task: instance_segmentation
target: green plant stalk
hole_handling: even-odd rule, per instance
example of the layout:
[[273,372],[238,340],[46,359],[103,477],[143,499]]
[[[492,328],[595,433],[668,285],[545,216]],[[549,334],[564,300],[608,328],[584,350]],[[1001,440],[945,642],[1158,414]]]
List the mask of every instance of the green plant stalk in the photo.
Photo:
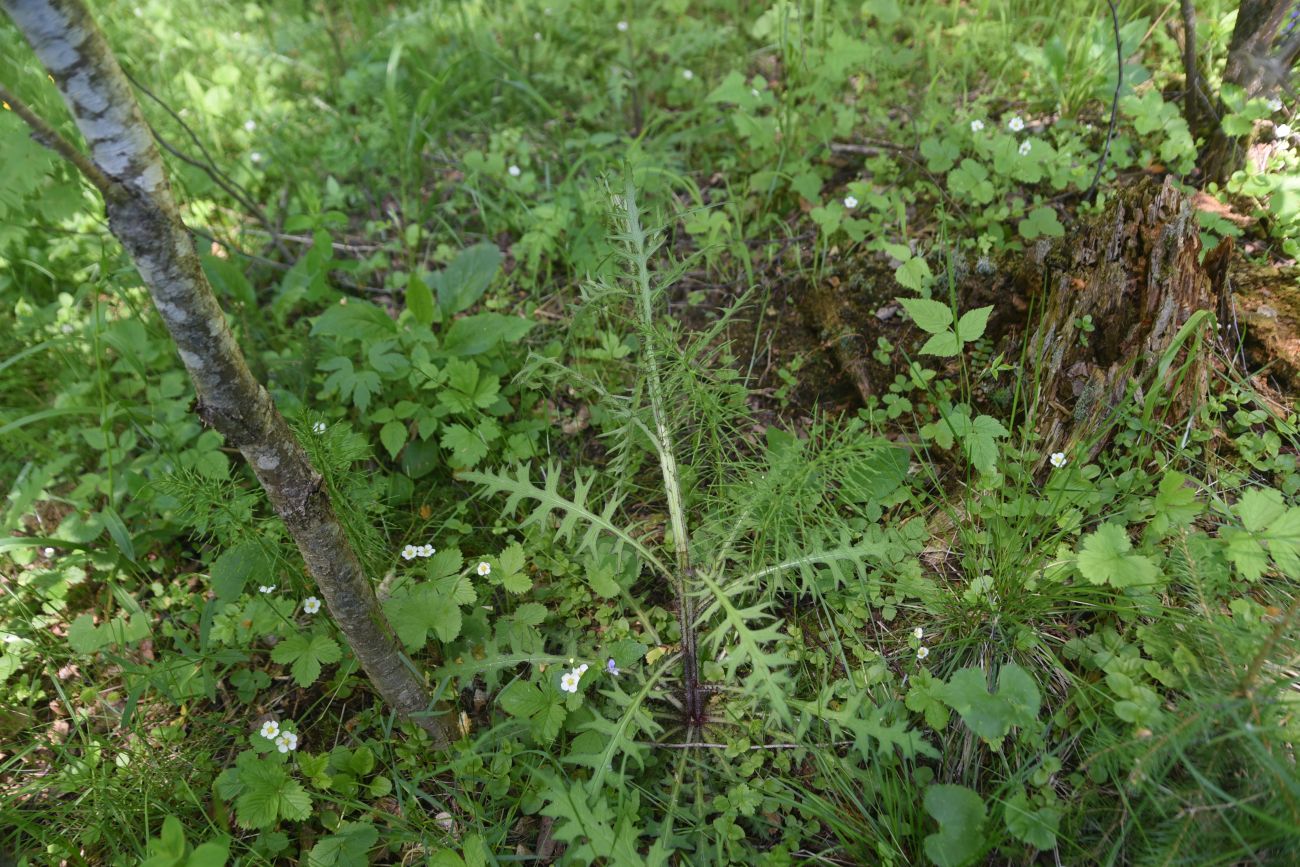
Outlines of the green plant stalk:
[[650,339],[654,322],[653,294],[648,265],[650,254],[647,235],[640,222],[634,183],[630,171],[626,173],[622,205],[628,246],[636,267],[635,281],[642,329],[646,336],[646,378],[656,436],[655,440],[669,513],[676,559],[675,590],[678,600],[682,645],[683,676],[688,717],[694,724],[702,720],[702,703],[699,687],[694,608],[686,582],[692,571],[688,533],[676,459],[666,414],[657,355]]

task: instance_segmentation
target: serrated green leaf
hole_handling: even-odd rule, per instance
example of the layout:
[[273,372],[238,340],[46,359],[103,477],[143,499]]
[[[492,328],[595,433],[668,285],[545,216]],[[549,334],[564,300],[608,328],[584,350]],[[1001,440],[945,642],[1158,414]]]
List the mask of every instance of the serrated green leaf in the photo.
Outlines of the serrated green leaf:
[[332,638],[320,633],[305,634],[297,633],[280,642],[271,653],[272,660],[281,664],[291,664],[290,670],[295,682],[299,687],[307,687],[319,678],[323,664],[331,664],[340,660],[342,655],[340,646]]
[[898,298],[897,300],[904,308],[914,323],[923,330],[932,334],[939,334],[949,331],[953,323],[953,311],[948,305],[931,299],[911,298]]
[[394,460],[407,442],[408,434],[407,425],[400,421],[394,420],[388,422],[381,428],[380,435],[381,442],[389,453]]
[[956,334],[952,330],[932,335],[920,349],[919,353],[925,355],[931,355],[939,357],[952,357],[959,353],[961,345]]
[[1148,557],[1131,553],[1131,544],[1124,528],[1116,524],[1105,524],[1084,538],[1078,554],[1077,563],[1080,573],[1094,585],[1107,584],[1119,588],[1148,585],[1154,583],[1160,572]]
[[987,306],[971,310],[962,315],[957,324],[956,332],[962,344],[973,342],[982,337],[987,327],[988,321],[994,306]]
[[280,819],[303,820],[311,815],[311,797],[298,781],[290,779],[284,766],[253,757],[251,761],[238,762],[239,779],[242,789],[236,800],[236,820],[241,827],[252,829],[271,827]]
[[462,615],[454,594],[458,593],[457,583],[448,581],[446,586],[440,582],[425,584],[400,590],[383,602],[383,607],[388,618],[399,638],[410,652],[424,647],[431,630],[442,643],[452,641],[459,635],[462,624]]
[[474,466],[487,455],[488,447],[478,434],[461,424],[453,424],[445,427],[440,442],[444,449],[450,450],[448,461],[454,468],[469,468]]

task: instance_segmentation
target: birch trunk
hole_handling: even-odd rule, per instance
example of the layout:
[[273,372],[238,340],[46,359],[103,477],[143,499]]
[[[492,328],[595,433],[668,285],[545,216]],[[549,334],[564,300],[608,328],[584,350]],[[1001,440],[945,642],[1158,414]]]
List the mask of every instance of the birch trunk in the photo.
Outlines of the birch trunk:
[[91,166],[37,118],[21,111],[42,141],[72,159],[103,194],[111,230],[131,256],[196,388],[198,415],[244,455],[298,547],[331,613],[375,688],[393,709],[427,729],[440,749],[451,740],[451,724],[445,713],[436,713],[421,677],[400,649],[316,471],[264,387],[253,377],[201,267],[194,245],[173,198],[162,159],[128,81],[82,0],[0,0],[1,6],[23,34],[61,92],[89,148]]

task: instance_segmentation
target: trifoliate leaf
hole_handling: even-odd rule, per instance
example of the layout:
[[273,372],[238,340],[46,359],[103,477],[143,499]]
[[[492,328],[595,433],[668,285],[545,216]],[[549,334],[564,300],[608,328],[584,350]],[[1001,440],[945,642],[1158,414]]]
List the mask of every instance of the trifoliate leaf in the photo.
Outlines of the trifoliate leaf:
[[303,820],[311,815],[311,797],[298,781],[290,779],[286,767],[272,761],[253,758],[237,762],[239,780],[242,790],[236,800],[236,820],[241,827],[253,829],[270,827],[280,819]]
[[928,333],[937,334],[949,331],[953,323],[953,313],[951,308],[947,305],[931,299],[911,298],[896,299],[904,308],[910,317],[917,326]]
[[296,684],[301,687],[306,687],[315,682],[320,676],[322,665],[335,663],[341,659],[342,653],[339,644],[328,636],[321,633],[305,634],[297,633],[279,643],[271,653],[272,660],[281,664],[291,663],[291,673]]
[[1093,584],[1099,585],[1107,583],[1116,588],[1123,588],[1153,584],[1160,573],[1150,559],[1141,555],[1130,553],[1131,544],[1124,528],[1116,524],[1104,524],[1096,531],[1085,537],[1079,551],[1077,563],[1080,573]]

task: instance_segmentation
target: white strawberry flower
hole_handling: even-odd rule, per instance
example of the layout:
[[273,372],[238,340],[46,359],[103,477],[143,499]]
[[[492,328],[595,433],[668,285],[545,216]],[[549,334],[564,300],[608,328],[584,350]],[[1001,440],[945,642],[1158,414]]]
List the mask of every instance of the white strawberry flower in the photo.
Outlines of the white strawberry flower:
[[259,585],[259,592],[263,594],[269,594],[275,591],[277,585]]
[[274,743],[279,753],[287,753],[297,749],[298,743],[298,738],[296,734],[291,732],[284,732],[274,739]]
[[977,133],[983,130],[985,125],[981,119],[975,119],[970,122],[970,128],[973,133]]
[[518,177],[522,174],[520,167],[516,165],[511,165],[508,169],[508,174],[512,177]]
[[1267,100],[1267,106],[1272,113],[1280,112],[1283,108],[1283,104],[1280,98],[1274,97]]
[[486,561],[480,561],[476,567],[476,571],[479,576],[488,576],[491,572],[491,565]]
[[573,693],[577,693],[581,674],[578,670],[572,670],[561,676],[561,689],[566,692]]
[[849,210],[855,209],[859,203],[856,197],[849,195],[843,201],[844,207]]
[[684,69],[682,72],[682,76],[685,80],[689,81],[694,78],[694,74],[692,70],[688,69]]
[[625,32],[629,30],[629,26],[628,21],[622,20],[617,22],[616,27],[619,32]]
[[920,640],[924,635],[924,631],[922,627],[919,626],[913,629],[913,635],[916,639]]
[[1050,464],[1055,468],[1064,468],[1068,462],[1067,456],[1062,452],[1056,452],[1051,455],[1049,459]]
[[1273,130],[1275,139],[1280,140],[1289,139],[1293,133],[1291,126],[1285,123],[1280,124],[1276,124]]
[[1023,120],[1018,116],[1016,116],[1011,118],[1008,124],[1008,128],[1013,132],[1019,132],[1024,130],[1025,124]]
[[308,614],[314,614],[320,611],[321,606],[321,602],[316,596],[310,596],[305,599],[303,605],[303,610]]
[[411,560],[419,556],[419,547],[409,544],[408,544],[401,550],[401,556],[407,560]]
[[929,656],[930,652],[928,648],[924,646],[920,646],[917,651],[917,660],[925,660]]
[[312,428],[313,432],[318,435],[326,433],[327,426],[324,421],[317,421]]
[[245,121],[244,126],[245,131],[251,132],[255,130],[256,126],[256,122],[252,119]]
[[1018,150],[1020,156],[1027,156],[1031,152],[1032,146],[1030,141],[1028,140],[1022,142]]
[[424,557],[429,557],[436,553],[436,549],[430,544],[419,546],[418,551],[419,556]]
[[280,730],[278,722],[274,720],[269,720],[263,723],[259,731],[261,736],[269,740],[273,740],[280,734]]

